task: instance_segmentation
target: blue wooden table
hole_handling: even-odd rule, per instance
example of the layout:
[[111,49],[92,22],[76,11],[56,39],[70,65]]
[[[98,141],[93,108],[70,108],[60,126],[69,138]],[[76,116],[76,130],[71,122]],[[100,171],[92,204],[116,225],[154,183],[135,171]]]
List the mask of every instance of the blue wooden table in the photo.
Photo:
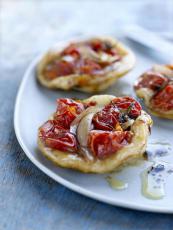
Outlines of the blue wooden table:
[[[79,1],[67,1],[63,2],[53,1],[5,1],[1,1],[0,24],[0,134],[0,230],[38,230],[73,229],[77,230],[86,229],[96,229],[100,230],[117,229],[134,229],[138,230],[147,229],[173,229],[173,220],[172,215],[147,213],[115,207],[98,202],[75,193],[57,183],[45,175],[34,166],[28,159],[20,147],[16,139],[13,127],[13,115],[15,99],[18,88],[25,70],[30,62],[38,53],[43,51],[53,43],[62,38],[86,32],[113,32],[119,26],[131,22],[137,22],[148,27],[152,26],[146,17],[142,18],[147,11],[148,7],[152,8],[153,4],[148,1],[143,2],[141,1],[121,1],[121,4],[114,1],[103,2],[103,1],[94,2],[82,1],[79,7]],[[166,21],[162,20],[160,29],[158,23],[160,13],[165,14],[164,19],[168,20],[172,17],[172,13],[167,15],[165,8],[172,9],[172,0],[158,3],[155,12],[154,10],[156,27],[154,27],[157,33],[162,27],[162,32],[166,34],[172,30],[172,23],[166,24],[164,28],[163,26]],[[108,12],[108,16],[104,15]]]

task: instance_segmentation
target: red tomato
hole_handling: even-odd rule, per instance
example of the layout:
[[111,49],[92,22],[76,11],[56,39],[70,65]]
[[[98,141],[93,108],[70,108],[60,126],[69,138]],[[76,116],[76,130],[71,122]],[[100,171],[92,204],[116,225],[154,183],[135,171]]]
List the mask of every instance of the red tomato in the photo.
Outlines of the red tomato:
[[117,56],[116,62],[117,61],[121,59],[121,58],[118,54],[116,48],[115,50],[115,46],[114,48],[111,43],[107,41],[101,41],[97,39],[93,40],[90,43],[91,48],[96,52],[97,52],[101,51],[113,56]]
[[170,82],[167,86],[157,93],[151,100],[151,102],[153,106],[154,107],[161,110],[168,111],[173,109],[173,82]]
[[89,59],[86,59],[82,61],[80,67],[80,73],[85,74],[94,74],[94,72],[102,69],[100,65],[94,61]]
[[70,44],[67,48],[66,47],[62,53],[63,57],[65,55],[70,55],[77,58],[80,57],[80,53],[76,45],[74,44]]
[[56,78],[57,77],[62,76],[66,76],[72,74],[74,74],[74,65],[73,63],[62,60],[58,61],[52,63],[47,66],[44,72],[44,74],[48,80],[49,79],[52,80]]
[[79,114],[84,110],[84,106],[82,102],[73,100],[73,99],[64,98],[61,98],[57,99],[57,112],[61,113],[63,111],[67,109],[70,109],[71,107],[71,111],[73,111],[75,113]]
[[71,122],[75,119],[77,115],[81,113],[84,109],[84,105],[80,102],[75,101],[71,99],[61,98],[57,100],[57,110],[55,115],[54,118],[56,122],[56,124],[64,128],[65,129],[69,129],[70,127]]
[[168,79],[162,75],[162,74],[150,71],[146,73],[145,73],[141,76],[139,80],[135,86],[135,88],[136,90],[142,88],[148,88],[153,90],[156,91],[158,90],[168,83]]
[[106,130],[111,131],[115,129],[117,123],[120,123],[118,122],[119,116],[119,112],[117,108],[116,108],[112,105],[107,105],[109,106],[105,106],[105,108],[101,111],[95,114],[94,118],[93,116],[93,121],[94,127],[95,129]]
[[99,52],[97,51],[102,50],[102,46],[103,46],[101,41],[100,41],[96,39],[94,40],[92,40],[89,44],[94,51]]
[[45,139],[45,143],[48,147],[59,150],[67,152],[73,152],[77,151],[77,143],[76,139],[74,135],[66,131],[58,130],[58,131],[53,137],[49,137]]
[[118,97],[112,100],[112,104],[116,105],[116,106],[120,111],[122,113],[124,112],[126,114],[131,118],[135,118],[134,119],[138,117],[141,113],[142,108],[140,104],[134,99],[130,97],[126,96],[127,97]]
[[95,156],[100,159],[103,159],[115,153],[124,146],[128,144],[131,140],[132,139],[132,135],[130,132],[126,131],[125,132],[121,131],[110,132],[106,131],[98,131],[94,130],[90,132],[89,139],[89,146],[94,156]]
[[49,120],[43,124],[40,128],[39,130],[40,132],[40,137],[44,138],[43,139],[53,134],[54,130],[55,122],[54,120]]
[[61,127],[57,126],[55,121],[51,120],[48,120],[40,129],[40,133],[39,135],[46,145],[48,147],[55,149],[62,150],[60,151],[75,152],[77,149],[77,142],[75,136],[69,132],[65,130],[62,130]]

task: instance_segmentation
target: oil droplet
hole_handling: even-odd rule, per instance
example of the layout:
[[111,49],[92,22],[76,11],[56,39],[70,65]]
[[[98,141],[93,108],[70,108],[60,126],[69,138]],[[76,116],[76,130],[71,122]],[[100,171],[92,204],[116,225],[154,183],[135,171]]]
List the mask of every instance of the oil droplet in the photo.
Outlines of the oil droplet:
[[141,175],[142,183],[142,194],[146,197],[152,199],[162,199],[165,195],[165,185],[169,176],[173,174],[173,164],[168,163],[163,161],[159,161],[159,162],[152,163],[154,164],[149,168],[144,170]]
[[109,184],[113,189],[120,190],[126,189],[128,187],[128,183],[122,181],[112,176],[107,176],[106,179]]
[[143,174],[141,175],[142,179],[142,194],[146,197],[150,199],[162,199],[165,195],[165,189],[164,180],[160,178],[160,177],[156,179],[154,176],[149,173],[148,174],[148,169],[141,173]]

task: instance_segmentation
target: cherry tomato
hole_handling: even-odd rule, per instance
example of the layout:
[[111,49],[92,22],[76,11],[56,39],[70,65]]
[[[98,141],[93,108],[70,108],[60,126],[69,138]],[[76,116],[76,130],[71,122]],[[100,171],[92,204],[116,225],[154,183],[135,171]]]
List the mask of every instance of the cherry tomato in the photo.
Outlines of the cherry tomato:
[[94,71],[98,71],[101,70],[101,66],[97,63],[95,61],[88,59],[86,59],[82,61],[80,67],[80,73],[85,74],[93,74],[96,72]]
[[39,134],[40,137],[44,142],[46,146],[51,148],[53,149],[57,149],[63,151],[71,152],[75,152],[77,149],[77,142],[75,136],[69,132],[65,130],[61,129],[61,127],[57,126],[56,122],[53,120],[49,120],[39,129],[40,133]]
[[107,41],[101,41],[97,39],[93,40],[90,43],[91,48],[96,52],[97,52],[101,51],[113,56],[117,56],[117,60],[116,61],[120,60],[121,58],[118,53],[116,49],[115,50],[115,46],[114,48],[111,43]]
[[96,40],[91,40],[93,41],[89,42],[89,44],[94,51],[99,52],[97,51],[102,50],[102,42],[97,39],[94,39]]
[[63,111],[67,109],[69,109],[74,112],[74,113],[79,114],[84,110],[84,106],[82,102],[73,100],[73,99],[64,98],[61,98],[57,99],[57,112],[61,113]]
[[106,131],[98,131],[94,130],[90,132],[89,139],[89,146],[94,156],[95,156],[100,159],[105,159],[105,158],[110,156],[115,153],[124,146],[131,142],[131,138],[132,140],[132,135],[130,132],[126,131],[125,132],[121,131],[110,132]]
[[65,76],[72,74],[74,74],[74,65],[73,63],[62,60],[58,61],[56,61],[48,65],[44,71],[44,75],[45,75],[47,79],[52,80],[56,78],[56,77]]
[[66,47],[62,53],[63,57],[65,55],[70,55],[76,58],[79,58],[80,57],[80,53],[76,45],[74,44],[70,44],[67,48]]
[[145,73],[141,76],[139,80],[135,86],[135,88],[136,90],[142,88],[148,88],[153,90],[154,91],[160,90],[162,87],[168,83],[168,79],[161,74],[159,73],[157,73],[150,71],[146,73]]
[[108,105],[101,111],[95,114],[94,118],[93,116],[93,121],[94,127],[95,129],[106,130],[111,131],[115,129],[117,124],[120,122],[118,122],[119,118],[119,113],[118,109],[111,105]]
[[54,116],[55,122],[56,120],[56,124],[64,128],[65,129],[69,129],[72,122],[76,117],[79,114],[84,110],[84,105],[80,102],[75,101],[71,99],[61,98],[57,100],[57,110]]
[[151,102],[153,106],[154,107],[161,110],[168,111],[173,109],[173,82],[170,82],[167,86],[160,91],[154,96],[153,97],[151,100]]
[[129,117],[134,119],[138,117],[141,113],[142,108],[140,104],[134,99],[130,97],[126,96],[127,97],[118,97],[112,100],[112,104],[116,105],[116,107],[121,111],[119,112],[124,113],[128,115]]
[[43,124],[40,128],[39,130],[40,134],[40,137],[44,138],[43,139],[53,134],[55,124],[54,120],[49,120]]

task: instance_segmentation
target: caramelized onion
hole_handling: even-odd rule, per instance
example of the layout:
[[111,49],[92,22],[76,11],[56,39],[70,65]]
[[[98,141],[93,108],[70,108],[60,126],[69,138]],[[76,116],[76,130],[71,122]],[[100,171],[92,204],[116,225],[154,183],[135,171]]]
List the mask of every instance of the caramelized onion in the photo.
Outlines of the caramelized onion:
[[94,107],[90,107],[85,110],[76,117],[73,121],[70,126],[70,132],[74,134],[76,134],[77,128],[80,122],[83,118],[84,117],[89,114],[91,113],[95,114],[93,113],[96,113],[102,109],[104,107],[95,106]]
[[81,146],[85,147],[87,146],[88,138],[88,134],[92,129],[92,120],[95,113],[90,113],[88,114],[82,118],[77,128],[77,139],[80,145]]

